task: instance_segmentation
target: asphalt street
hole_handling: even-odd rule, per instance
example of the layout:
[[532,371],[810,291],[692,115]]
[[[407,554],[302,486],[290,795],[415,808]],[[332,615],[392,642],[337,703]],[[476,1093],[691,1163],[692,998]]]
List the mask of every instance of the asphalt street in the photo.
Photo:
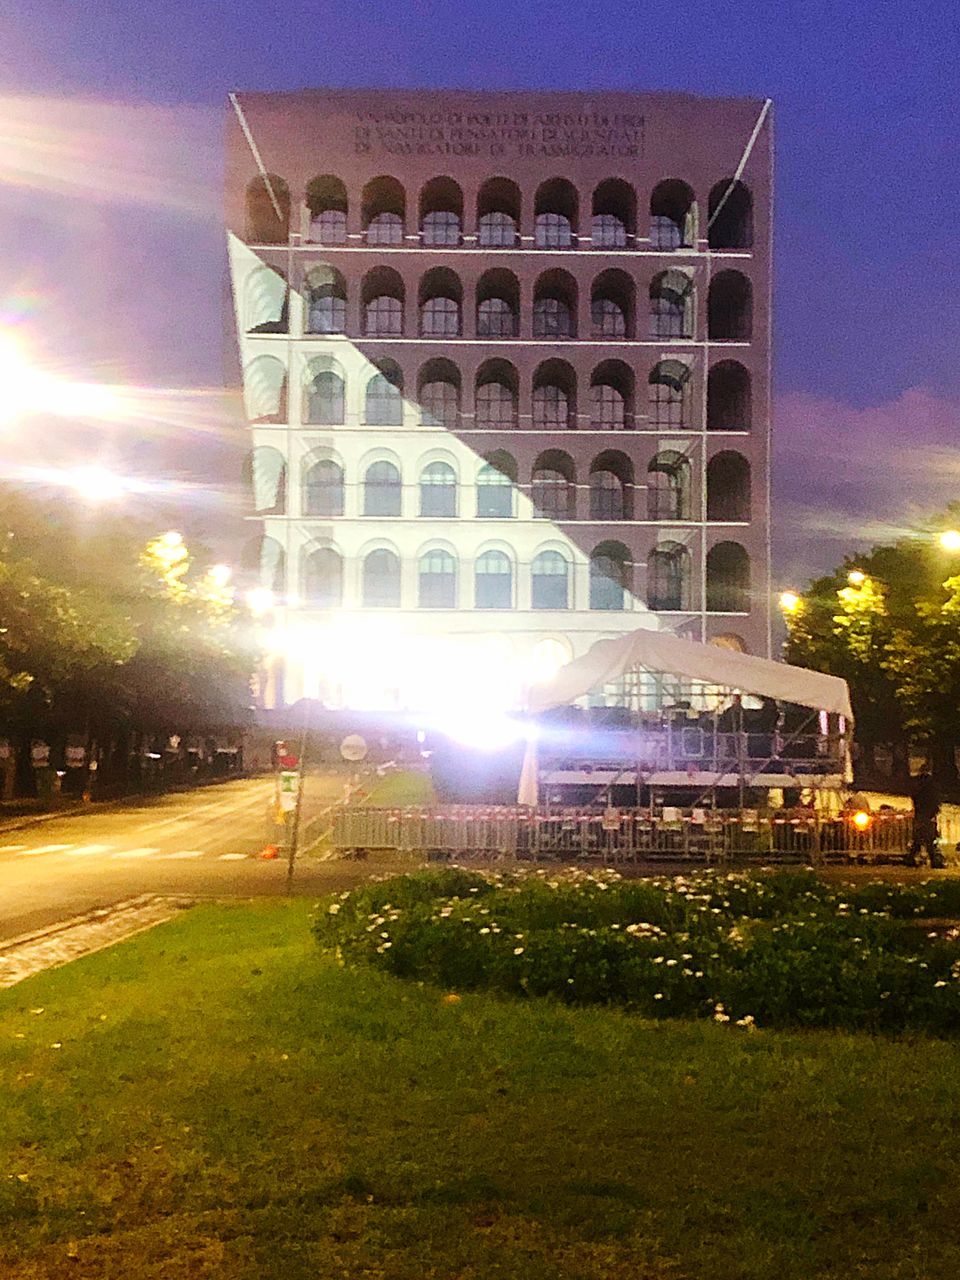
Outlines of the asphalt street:
[[[286,893],[286,859],[264,861],[258,855],[277,830],[270,824],[274,781],[266,777],[233,781],[195,791],[19,825],[0,828],[0,941],[145,893],[235,897]],[[352,884],[370,871],[354,865],[306,858],[296,864],[294,892],[315,895]],[[307,813],[316,814],[342,797],[344,777],[333,773],[307,777]]]

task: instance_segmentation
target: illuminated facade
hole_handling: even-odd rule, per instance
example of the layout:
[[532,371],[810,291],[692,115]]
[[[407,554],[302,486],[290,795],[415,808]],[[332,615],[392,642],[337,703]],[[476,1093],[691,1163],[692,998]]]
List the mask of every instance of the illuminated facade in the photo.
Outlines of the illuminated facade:
[[276,663],[266,702],[319,696],[332,705],[415,706],[445,702],[454,687],[501,702],[603,637],[646,626],[769,653],[769,446],[771,117],[764,101],[659,94],[475,93],[316,90],[289,94],[240,94],[231,99],[227,151],[227,222],[235,324],[252,445],[246,468],[250,527],[243,560],[248,583],[269,591]]

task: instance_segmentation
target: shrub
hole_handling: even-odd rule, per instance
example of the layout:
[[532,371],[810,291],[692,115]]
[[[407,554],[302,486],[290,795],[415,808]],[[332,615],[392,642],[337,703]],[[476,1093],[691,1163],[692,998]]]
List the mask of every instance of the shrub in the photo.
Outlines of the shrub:
[[730,874],[710,872],[672,878],[625,880],[614,872],[571,869],[488,874],[456,867],[416,872],[371,883],[320,903],[313,928],[320,943],[346,960],[372,963],[394,974],[460,990],[489,989],[522,996],[549,996],[566,1002],[616,1004],[657,1016],[710,1017],[743,1025],[812,1026],[893,1031],[916,1029],[951,1035],[960,1030],[960,929],[918,927],[918,921],[960,914],[960,893],[954,883],[830,885],[809,872]]

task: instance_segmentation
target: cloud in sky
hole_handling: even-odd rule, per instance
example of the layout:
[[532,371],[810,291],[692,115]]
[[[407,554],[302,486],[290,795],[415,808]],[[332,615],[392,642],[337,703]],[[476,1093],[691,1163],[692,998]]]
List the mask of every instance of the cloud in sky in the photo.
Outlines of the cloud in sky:
[[877,542],[909,534],[950,502],[960,499],[960,402],[936,395],[919,385],[906,390],[894,399],[878,405],[857,407],[804,394],[783,396],[775,408],[774,427],[773,496],[774,562],[782,582],[801,581],[813,573],[830,569],[846,555]]

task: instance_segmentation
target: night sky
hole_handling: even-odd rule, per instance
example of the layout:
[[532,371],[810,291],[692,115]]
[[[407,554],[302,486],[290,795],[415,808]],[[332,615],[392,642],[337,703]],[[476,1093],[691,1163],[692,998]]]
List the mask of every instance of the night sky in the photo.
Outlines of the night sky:
[[[960,127],[960,9],[955,0],[701,2],[490,0],[431,0],[358,3],[353,0],[157,0],[146,6],[126,0],[5,0],[0,30],[0,319],[20,325],[33,350],[76,374],[186,392],[222,384],[223,235],[220,220],[220,142],[227,91],[333,86],[644,89],[773,97],[776,148],[775,425],[774,513],[776,576],[782,585],[832,565],[844,551],[903,530],[960,493]],[[171,398],[183,430],[153,428],[142,445],[114,434],[109,445],[126,466],[177,470],[185,480],[211,474],[220,459],[215,398],[192,395]],[[69,426],[52,429],[62,450]]]

